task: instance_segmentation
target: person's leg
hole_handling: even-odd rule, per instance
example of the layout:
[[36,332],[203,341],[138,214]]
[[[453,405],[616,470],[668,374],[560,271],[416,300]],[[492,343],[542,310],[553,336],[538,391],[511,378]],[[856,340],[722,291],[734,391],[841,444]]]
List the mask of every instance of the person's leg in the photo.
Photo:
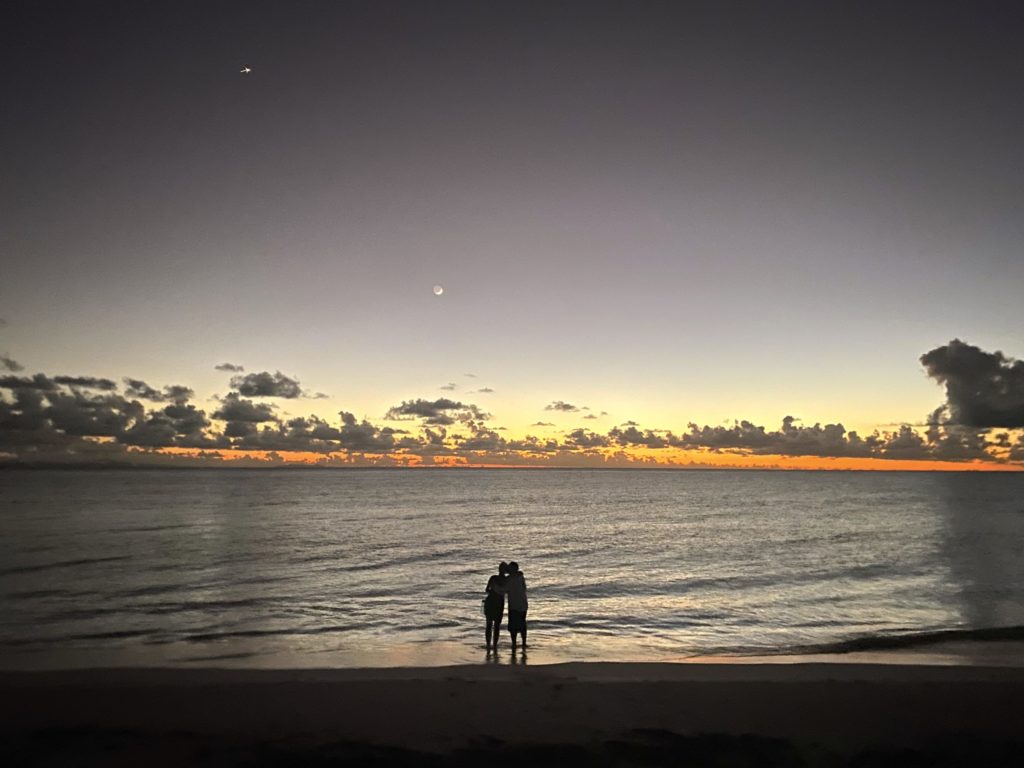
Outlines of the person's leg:
[[491,618],[486,618],[486,633],[485,647],[490,648],[492,644],[492,636],[496,640],[498,628],[495,623]]
[[500,638],[501,624],[501,618],[497,618],[494,623],[493,634],[493,640],[492,647],[497,650],[499,638]]
[[522,648],[525,649],[527,648],[527,624],[525,614],[524,614],[522,622],[521,630],[522,640]]

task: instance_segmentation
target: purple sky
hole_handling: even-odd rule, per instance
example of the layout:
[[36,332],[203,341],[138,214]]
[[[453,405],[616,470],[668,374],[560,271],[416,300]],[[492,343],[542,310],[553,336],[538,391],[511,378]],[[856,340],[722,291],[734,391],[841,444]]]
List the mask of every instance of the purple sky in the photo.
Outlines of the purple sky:
[[33,372],[140,377],[155,384],[188,383],[202,400],[229,389],[222,361],[293,375],[328,399],[292,406],[292,413],[349,411],[376,420],[402,399],[440,396],[451,381],[457,397],[492,411],[514,434],[545,418],[544,404],[560,399],[608,412],[604,428],[631,419],[661,429],[744,418],[776,425],[787,415],[865,430],[900,421],[920,422],[944,396],[917,358],[956,337],[986,349],[1024,356],[1024,55],[1024,8],[1019,3],[283,2],[54,3],[17,0],[5,4],[0,31],[0,147],[0,349]]

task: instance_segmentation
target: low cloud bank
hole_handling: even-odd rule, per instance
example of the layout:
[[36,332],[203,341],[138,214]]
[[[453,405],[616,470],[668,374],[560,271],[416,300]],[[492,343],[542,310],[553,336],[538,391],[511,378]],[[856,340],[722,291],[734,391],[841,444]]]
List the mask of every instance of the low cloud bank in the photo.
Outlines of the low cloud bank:
[[[3,357],[8,374],[0,375],[0,452],[6,460],[72,462],[102,460],[175,460],[166,449],[182,449],[203,460],[218,461],[232,452],[260,452],[280,461],[281,452],[313,453],[327,460],[374,463],[456,461],[475,463],[560,465],[632,465],[705,455],[808,457],[901,460],[981,461],[1024,465],[1024,363],[954,340],[921,356],[926,373],[945,388],[946,400],[929,415],[922,430],[905,423],[894,430],[861,435],[839,423],[806,425],[787,415],[776,429],[741,419],[727,425],[688,425],[684,430],[649,428],[629,420],[604,432],[578,427],[552,437],[506,438],[490,414],[473,404],[446,398],[405,400],[387,410],[380,425],[343,410],[332,420],[313,415],[290,418],[269,400],[309,397],[296,379],[277,372],[237,373],[241,367],[223,363],[219,368],[236,374],[210,414],[193,403],[194,390],[181,384],[153,386],[141,379],[126,377],[120,381],[88,376],[19,375],[20,367]],[[543,409],[586,420],[585,409],[557,399]],[[533,426],[554,427],[548,421]]]

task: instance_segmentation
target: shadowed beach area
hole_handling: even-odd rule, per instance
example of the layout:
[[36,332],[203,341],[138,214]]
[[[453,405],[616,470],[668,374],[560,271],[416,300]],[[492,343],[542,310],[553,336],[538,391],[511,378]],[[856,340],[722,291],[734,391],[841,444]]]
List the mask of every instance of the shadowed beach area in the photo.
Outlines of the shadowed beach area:
[[321,670],[131,669],[1,673],[2,757],[7,765],[279,765],[283,764],[460,765],[491,764],[566,765],[736,765],[741,766],[1020,765],[1024,760],[1024,739],[1018,725],[1024,706],[1024,669],[1015,667],[853,663],[708,663],[704,664],[574,663],[553,665]]

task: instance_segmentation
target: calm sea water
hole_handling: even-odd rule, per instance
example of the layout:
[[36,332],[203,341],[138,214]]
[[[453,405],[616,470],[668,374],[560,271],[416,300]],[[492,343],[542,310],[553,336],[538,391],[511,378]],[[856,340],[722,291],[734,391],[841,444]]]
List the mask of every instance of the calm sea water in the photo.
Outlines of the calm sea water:
[[575,659],[678,659],[697,654],[774,652],[859,638],[953,629],[1024,625],[1024,475],[703,471],[328,471],[306,470],[150,471],[0,471],[0,666],[7,668],[93,664],[230,664],[305,667],[483,662],[482,589],[499,559],[519,560],[530,589],[530,663]]

